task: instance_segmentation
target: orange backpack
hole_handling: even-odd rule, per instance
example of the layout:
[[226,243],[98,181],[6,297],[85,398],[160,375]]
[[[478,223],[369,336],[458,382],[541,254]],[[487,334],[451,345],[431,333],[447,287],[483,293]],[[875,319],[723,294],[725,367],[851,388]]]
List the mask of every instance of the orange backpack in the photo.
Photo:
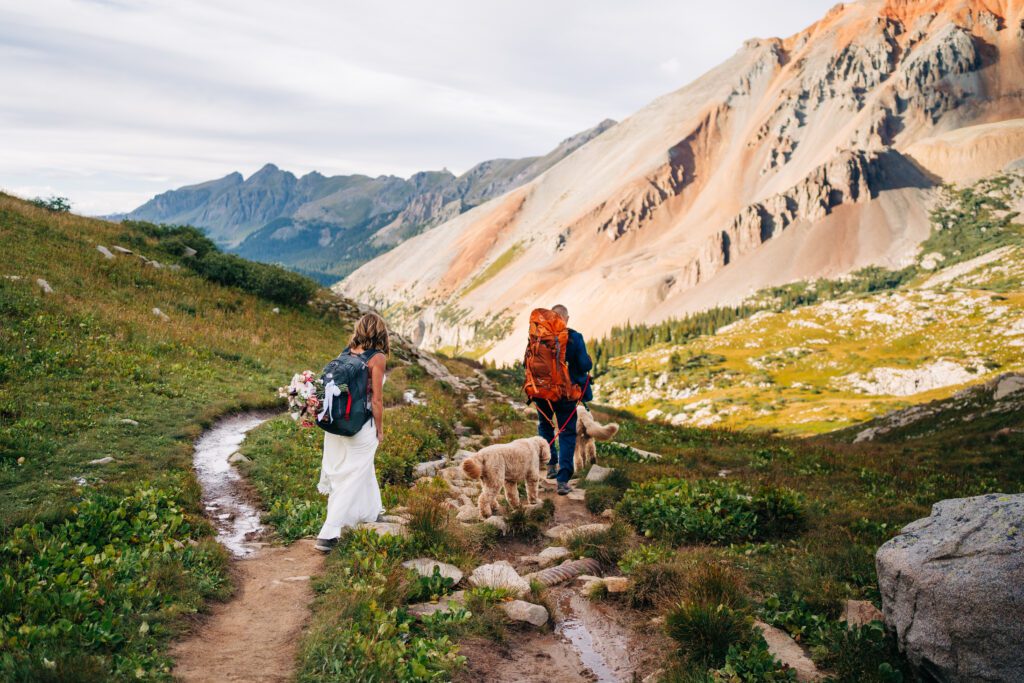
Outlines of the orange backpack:
[[563,319],[551,310],[539,308],[531,312],[529,326],[529,339],[524,359],[525,377],[524,391],[530,399],[561,400],[578,401],[582,396],[582,389],[571,381],[565,357],[568,338],[568,329]]

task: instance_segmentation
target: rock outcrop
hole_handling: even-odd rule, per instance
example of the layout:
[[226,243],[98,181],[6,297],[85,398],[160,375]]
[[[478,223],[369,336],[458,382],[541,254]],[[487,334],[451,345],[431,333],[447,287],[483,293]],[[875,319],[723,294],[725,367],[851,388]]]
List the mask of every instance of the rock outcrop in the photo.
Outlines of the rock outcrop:
[[991,494],[969,498],[944,500],[935,504],[929,517],[912,522],[877,551],[876,562],[885,622],[895,633],[899,646],[913,666],[931,681],[1024,681],[1024,619],[1020,619],[1024,611],[1024,495]]

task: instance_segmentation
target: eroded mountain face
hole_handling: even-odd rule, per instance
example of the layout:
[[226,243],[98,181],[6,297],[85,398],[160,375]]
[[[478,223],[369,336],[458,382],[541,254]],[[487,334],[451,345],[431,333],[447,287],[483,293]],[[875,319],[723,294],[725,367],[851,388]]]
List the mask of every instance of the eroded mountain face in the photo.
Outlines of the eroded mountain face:
[[247,179],[237,172],[216,180],[162,193],[126,216],[130,219],[176,224],[191,224],[202,228],[216,241],[251,259],[281,263],[333,282],[370,258],[420,232],[451,219],[477,205],[532,180],[584,144],[616,124],[607,119],[596,126],[567,139],[545,156],[516,159],[496,159],[482,162],[458,177],[446,170],[417,173],[407,179],[390,176],[325,176],[314,171],[300,178],[269,163]]
[[945,182],[966,182],[994,172],[1024,155],[1024,0],[974,0],[910,2],[877,0],[836,7],[819,22],[790,38],[748,41],[735,56],[690,85],[662,97],[581,148],[530,183],[420,235],[357,270],[337,287],[347,294],[387,309],[397,325],[427,347],[482,351],[501,362],[518,358],[526,316],[534,305],[567,304],[577,328],[598,335],[627,320],[652,322],[741,299],[760,287],[798,279],[835,276],[869,264],[896,266],[907,263],[929,230],[928,211],[934,188]]

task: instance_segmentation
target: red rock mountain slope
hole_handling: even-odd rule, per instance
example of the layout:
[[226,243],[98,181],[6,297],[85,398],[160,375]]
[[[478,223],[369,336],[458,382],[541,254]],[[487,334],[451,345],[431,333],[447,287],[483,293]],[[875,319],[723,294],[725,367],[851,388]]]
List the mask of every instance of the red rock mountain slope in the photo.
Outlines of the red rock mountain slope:
[[601,135],[528,184],[426,232],[360,268],[337,287],[346,294],[384,309],[400,329],[427,347],[487,351],[489,357],[505,362],[520,356],[526,317],[531,307],[562,302],[571,308],[573,325],[593,337],[626,320],[652,322],[740,299],[760,287],[799,279],[837,275],[871,264],[895,266],[914,260],[917,245],[929,231],[927,212],[935,187],[942,182],[964,182],[996,171],[1024,155],[1024,0],[869,0],[835,7],[820,21],[788,39],[749,40],[733,57],[694,82],[655,101]]

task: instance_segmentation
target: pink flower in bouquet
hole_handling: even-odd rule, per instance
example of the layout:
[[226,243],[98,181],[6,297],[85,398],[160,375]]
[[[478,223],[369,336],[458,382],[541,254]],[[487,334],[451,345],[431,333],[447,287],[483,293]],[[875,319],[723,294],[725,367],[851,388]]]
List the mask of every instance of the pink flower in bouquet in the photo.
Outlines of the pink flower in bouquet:
[[307,370],[302,372],[302,381],[305,383],[309,383],[314,382],[315,376],[312,371]]
[[309,409],[314,410],[320,406],[320,402],[316,396],[311,396],[306,400],[306,404]]

